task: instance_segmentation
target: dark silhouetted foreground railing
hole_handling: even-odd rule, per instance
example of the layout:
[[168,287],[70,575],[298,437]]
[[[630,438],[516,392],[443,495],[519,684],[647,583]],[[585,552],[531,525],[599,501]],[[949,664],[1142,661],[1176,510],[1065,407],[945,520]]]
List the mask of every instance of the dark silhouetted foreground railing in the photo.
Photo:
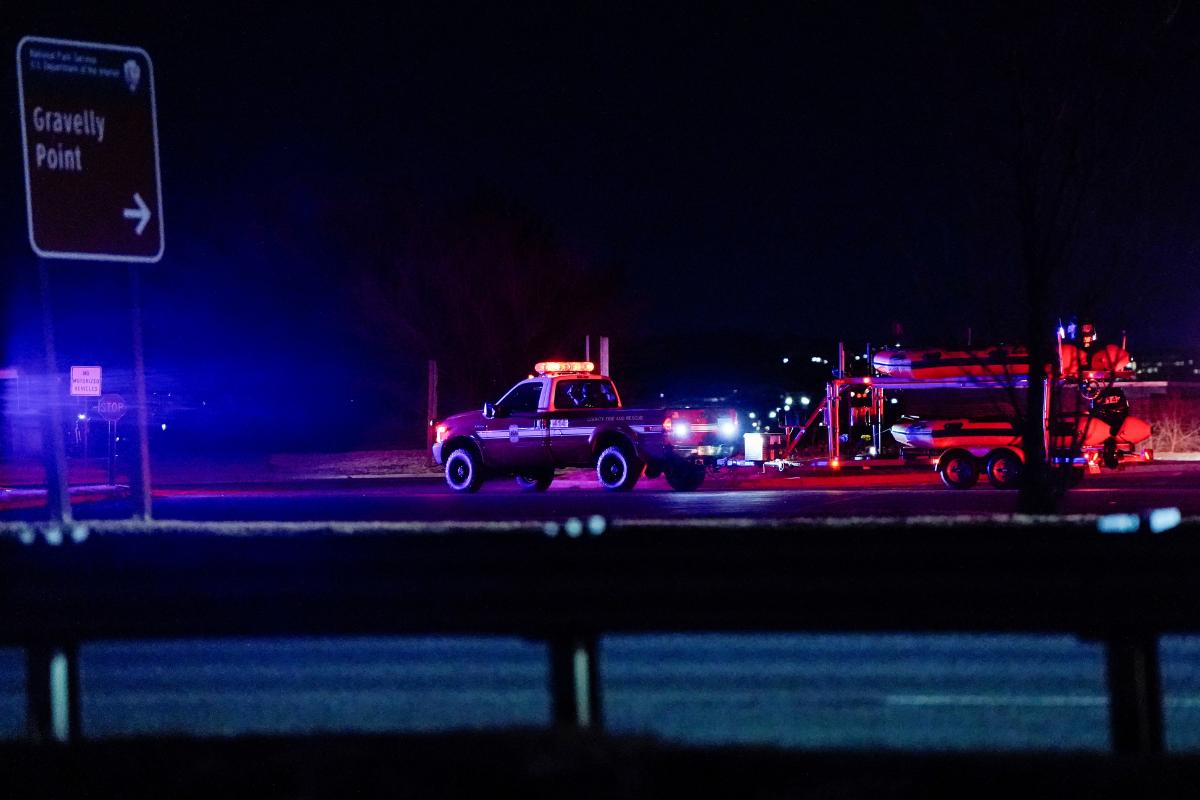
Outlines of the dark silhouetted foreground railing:
[[603,723],[602,682],[595,649],[601,634],[649,632],[982,632],[1071,633],[1105,643],[1113,746],[1118,753],[1155,753],[1163,750],[1163,714],[1157,650],[1160,634],[1200,632],[1200,524],[1189,521],[1153,534],[1144,519],[1135,533],[1099,533],[1095,520],[946,520],[613,522],[596,518],[543,524],[268,523],[108,522],[63,527],[8,524],[0,527],[0,644],[21,646],[27,651],[30,734],[38,740],[68,740],[79,735],[78,647],[93,640],[236,636],[435,634],[519,635],[549,642],[553,717],[556,723],[598,728]]

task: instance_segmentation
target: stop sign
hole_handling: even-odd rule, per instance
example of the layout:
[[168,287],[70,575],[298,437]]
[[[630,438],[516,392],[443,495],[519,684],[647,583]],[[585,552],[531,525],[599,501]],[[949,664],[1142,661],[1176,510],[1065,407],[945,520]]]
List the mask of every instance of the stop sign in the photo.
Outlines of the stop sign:
[[114,394],[109,394],[101,397],[97,404],[97,412],[105,419],[111,422],[116,422],[122,418],[126,412],[127,408],[125,401],[120,395]]

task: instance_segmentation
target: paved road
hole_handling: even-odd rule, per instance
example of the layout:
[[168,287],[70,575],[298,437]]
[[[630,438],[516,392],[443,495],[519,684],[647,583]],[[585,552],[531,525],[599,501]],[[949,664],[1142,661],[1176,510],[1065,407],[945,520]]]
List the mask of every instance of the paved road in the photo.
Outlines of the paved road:
[[[809,747],[873,747],[918,749],[995,749],[1106,750],[1110,747],[1103,653],[1099,644],[1066,636],[858,635],[721,635],[605,636],[600,652],[606,725],[612,732],[648,734],[693,743],[762,743]],[[83,729],[88,737],[185,734],[299,733],[316,730],[368,732],[549,725],[546,647],[534,641],[490,637],[384,638],[240,640],[86,643],[82,649]],[[1200,640],[1166,637],[1161,648],[1169,749],[1195,751],[1200,744]],[[0,739],[20,737],[24,728],[23,665],[19,651],[0,649]]]
[[[1099,644],[1070,637],[947,635],[757,635],[604,637],[601,650],[606,718],[611,730],[693,742],[747,742],[823,747],[1107,749],[1108,743],[1103,657]],[[421,730],[549,723],[545,649],[538,642],[483,638],[294,639],[87,643],[82,652],[85,733],[95,736],[181,732],[212,735],[256,732]],[[473,496],[454,495],[436,481],[316,481],[308,483],[174,487],[163,488],[155,505],[159,518],[234,519],[560,519],[597,513],[611,517],[772,517],[877,514],[945,514],[1013,511],[1015,495],[983,487],[961,492],[943,489],[934,477],[909,474],[778,479],[754,486],[713,481],[695,494],[674,494],[652,480],[626,496],[559,484],[543,495],[523,495],[509,482],[496,482]],[[1200,514],[1200,465],[1159,464],[1091,478],[1068,496],[1065,511],[1094,513],[1176,505],[1187,514]],[[1168,744],[1173,751],[1200,749],[1200,639],[1166,637],[1162,650]],[[24,723],[23,654],[0,648],[0,738],[20,736]],[[127,504],[109,501],[78,506],[80,517],[125,516]],[[45,509],[26,509],[5,515],[37,518]]]
[[[613,494],[594,489],[588,480],[561,481],[544,494],[523,494],[508,480],[490,482],[476,495],[456,495],[437,480],[330,480],[274,484],[221,484],[162,488],[156,492],[155,516],[168,519],[425,520],[560,519],[597,513],[613,519],[709,517],[784,518],[802,516],[830,516],[1005,513],[1016,511],[1016,493],[979,486],[966,491],[946,490],[932,474],[917,473],[861,475],[849,473],[834,477],[769,477],[764,480],[711,479],[697,493],[672,493],[661,479],[642,482],[632,494]],[[1135,512],[1158,507],[1178,507],[1186,515],[1200,515],[1200,463],[1163,463],[1087,477],[1083,485],[1070,492],[1061,509],[1067,513]],[[127,516],[130,507],[124,501],[79,504],[75,513],[81,518],[110,518]],[[36,519],[44,516],[44,509],[24,509],[0,513],[0,518]]]

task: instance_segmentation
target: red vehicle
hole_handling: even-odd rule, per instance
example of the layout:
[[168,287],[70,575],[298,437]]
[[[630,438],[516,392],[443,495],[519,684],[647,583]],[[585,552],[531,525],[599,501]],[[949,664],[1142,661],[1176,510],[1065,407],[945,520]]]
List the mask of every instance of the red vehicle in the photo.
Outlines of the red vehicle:
[[592,362],[539,362],[535,367],[536,376],[520,381],[495,403],[485,403],[481,412],[459,413],[437,423],[432,455],[437,463],[444,465],[447,484],[457,492],[475,492],[486,478],[509,475],[525,490],[543,491],[551,485],[557,468],[594,467],[601,486],[609,491],[630,491],[644,473],[649,479],[664,475],[673,490],[695,490],[703,481],[707,462],[731,454],[738,439],[737,413],[731,409],[625,409],[612,379],[595,373]]

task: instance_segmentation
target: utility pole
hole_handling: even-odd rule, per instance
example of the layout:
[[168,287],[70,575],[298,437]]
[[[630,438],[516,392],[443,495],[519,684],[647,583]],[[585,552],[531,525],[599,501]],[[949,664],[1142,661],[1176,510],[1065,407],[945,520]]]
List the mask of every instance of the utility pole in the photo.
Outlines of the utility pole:
[[426,448],[429,452],[434,442],[435,432],[434,424],[438,414],[438,369],[436,360],[428,359],[427,394]]

